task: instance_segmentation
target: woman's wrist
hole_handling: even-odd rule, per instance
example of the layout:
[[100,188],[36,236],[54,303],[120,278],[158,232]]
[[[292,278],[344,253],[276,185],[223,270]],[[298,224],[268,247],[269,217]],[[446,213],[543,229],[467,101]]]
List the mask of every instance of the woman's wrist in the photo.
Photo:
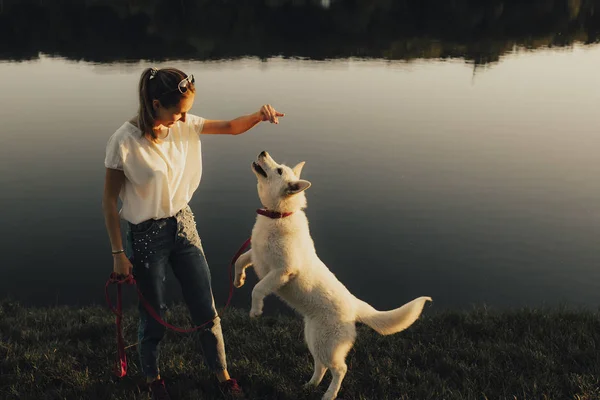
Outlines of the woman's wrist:
[[114,256],[119,255],[124,253],[126,251],[123,249],[120,249],[116,250],[112,250],[112,255]]

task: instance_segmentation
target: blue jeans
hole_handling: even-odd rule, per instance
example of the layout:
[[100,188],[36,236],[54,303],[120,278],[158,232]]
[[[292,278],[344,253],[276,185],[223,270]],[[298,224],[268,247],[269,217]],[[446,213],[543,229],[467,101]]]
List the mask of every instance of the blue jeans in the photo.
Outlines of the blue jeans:
[[[191,209],[187,206],[173,217],[156,220],[148,220],[138,224],[128,224],[130,232],[126,235],[129,242],[127,246],[132,253],[133,274],[139,289],[146,300],[163,319],[167,308],[165,300],[165,285],[167,268],[170,265],[182,289],[183,296],[195,326],[213,320],[195,333],[198,337],[204,354],[205,364],[214,372],[227,369],[224,342],[220,322],[215,308],[211,285],[210,271],[203,251]],[[159,376],[158,364],[160,344],[166,329],[153,318],[140,302],[139,307],[140,321],[138,335],[139,341],[138,348],[142,372],[148,379]]]

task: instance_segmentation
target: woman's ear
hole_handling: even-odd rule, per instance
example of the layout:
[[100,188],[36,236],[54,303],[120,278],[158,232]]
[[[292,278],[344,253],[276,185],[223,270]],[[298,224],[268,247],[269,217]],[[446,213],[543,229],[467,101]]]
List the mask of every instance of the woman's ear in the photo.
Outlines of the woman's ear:
[[157,112],[161,106],[160,101],[158,99],[154,99],[152,102],[152,105],[155,112]]

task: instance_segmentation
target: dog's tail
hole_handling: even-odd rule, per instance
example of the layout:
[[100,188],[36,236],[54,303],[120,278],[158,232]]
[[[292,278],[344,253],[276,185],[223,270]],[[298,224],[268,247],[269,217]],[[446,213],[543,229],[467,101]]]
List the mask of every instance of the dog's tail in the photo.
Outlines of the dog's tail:
[[382,335],[387,335],[399,332],[407,328],[415,322],[419,317],[426,302],[433,300],[429,297],[424,296],[415,299],[410,302],[405,304],[399,308],[387,311],[379,311],[375,309],[367,303],[358,299],[357,321],[367,325]]

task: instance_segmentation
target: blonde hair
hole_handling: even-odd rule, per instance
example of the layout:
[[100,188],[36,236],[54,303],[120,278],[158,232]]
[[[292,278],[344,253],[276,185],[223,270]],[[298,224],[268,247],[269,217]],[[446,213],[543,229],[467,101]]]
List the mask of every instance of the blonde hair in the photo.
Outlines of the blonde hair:
[[139,83],[139,95],[138,126],[143,135],[148,134],[155,140],[158,139],[153,129],[156,118],[156,114],[153,105],[153,100],[158,100],[163,107],[167,108],[178,104],[184,98],[196,92],[194,85],[190,82],[185,93],[181,93],[178,89],[178,84],[188,76],[179,69],[173,68],[164,68],[160,69],[148,68],[142,72]]

